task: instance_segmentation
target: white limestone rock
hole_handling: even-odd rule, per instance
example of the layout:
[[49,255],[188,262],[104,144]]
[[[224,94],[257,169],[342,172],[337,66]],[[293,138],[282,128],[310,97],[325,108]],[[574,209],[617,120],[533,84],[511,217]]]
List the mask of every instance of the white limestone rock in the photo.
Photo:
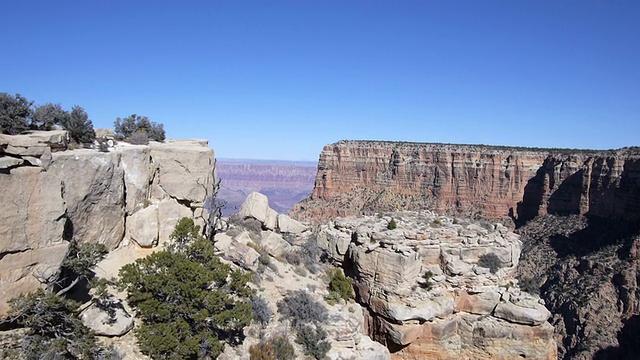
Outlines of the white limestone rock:
[[203,203],[206,196],[212,193],[206,189],[211,189],[215,180],[214,171],[214,155],[212,150],[208,148],[206,140],[168,140],[164,143],[150,142],[150,155],[153,161],[153,174],[151,190],[151,199],[161,200],[169,197],[194,204]]
[[264,195],[257,192],[251,192],[247,197],[245,201],[239,210],[238,215],[243,218],[253,218],[263,223],[266,221],[270,208],[269,209],[268,198]]
[[285,233],[299,234],[305,231],[307,227],[298,221],[293,219],[287,215],[283,214],[278,214],[277,219],[277,226],[280,232]]
[[135,241],[139,246],[146,248],[152,247],[158,244],[158,236],[159,232],[158,225],[158,207],[155,205],[151,205],[138,211],[127,218],[127,237],[131,240]]
[[124,308],[120,302],[114,300],[112,305],[114,312],[113,317],[105,310],[94,303],[83,310],[80,316],[83,324],[93,330],[95,334],[99,336],[116,337],[122,336],[129,332],[134,327],[134,319]]
[[281,235],[270,231],[265,231],[262,235],[261,245],[270,256],[279,257],[292,250],[291,245],[283,239]]

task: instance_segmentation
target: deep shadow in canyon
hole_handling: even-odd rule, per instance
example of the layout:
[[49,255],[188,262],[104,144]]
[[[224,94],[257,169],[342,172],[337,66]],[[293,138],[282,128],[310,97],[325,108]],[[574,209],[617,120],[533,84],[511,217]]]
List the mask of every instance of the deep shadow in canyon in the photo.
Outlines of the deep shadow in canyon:
[[545,215],[536,217],[518,229],[523,244],[518,276],[521,283],[532,282],[539,287],[540,295],[553,315],[550,320],[555,328],[559,359],[579,359],[636,358],[635,345],[632,335],[638,333],[638,310],[640,303],[638,255],[640,242],[638,223],[575,215]]

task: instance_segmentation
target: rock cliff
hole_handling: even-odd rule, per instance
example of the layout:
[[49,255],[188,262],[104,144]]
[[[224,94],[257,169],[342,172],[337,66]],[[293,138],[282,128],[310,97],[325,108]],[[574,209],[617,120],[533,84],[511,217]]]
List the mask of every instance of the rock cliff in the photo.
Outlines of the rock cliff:
[[151,247],[166,240],[179,218],[186,216],[203,216],[205,197],[212,192],[214,181],[214,154],[205,141],[191,140],[135,145],[121,144],[102,152],[91,149],[67,150],[66,131],[51,131],[12,136],[0,135],[0,198],[4,211],[0,212],[0,316],[7,311],[6,301],[19,293],[31,291],[41,285],[37,278],[47,278],[57,273],[69,247],[69,241],[104,243],[110,250],[119,246],[123,240],[133,242],[143,247]]
[[476,145],[459,145],[370,141],[341,141],[324,147],[320,155],[315,185],[312,195],[293,209],[291,215],[296,219],[318,222],[335,217],[388,211],[429,209],[444,214],[460,214],[490,218],[510,218],[522,222],[543,214],[586,214],[615,219],[640,221],[640,149],[633,148],[605,151],[513,148]]
[[[317,242],[334,261],[342,265],[346,274],[355,279],[356,300],[368,309],[369,334],[389,348],[394,359],[511,359],[515,358],[556,359],[557,353],[552,325],[546,321],[551,315],[540,298],[520,290],[514,277],[520,255],[521,243],[518,236],[499,224],[465,222],[423,211],[387,213],[383,216],[372,216],[339,218],[328,225],[322,225]],[[490,270],[483,260],[489,253],[496,257],[494,269]],[[393,221],[396,227],[388,225]]]

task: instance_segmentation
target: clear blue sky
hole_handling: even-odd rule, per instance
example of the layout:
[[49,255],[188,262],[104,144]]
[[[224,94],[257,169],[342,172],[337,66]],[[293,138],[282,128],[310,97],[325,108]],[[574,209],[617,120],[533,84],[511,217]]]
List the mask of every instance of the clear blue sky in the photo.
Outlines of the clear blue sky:
[[96,127],[112,127],[114,119],[136,113],[165,124],[168,138],[208,138],[218,157],[315,160],[324,145],[343,139],[389,140],[604,149],[640,145],[640,1],[330,1],[123,1],[101,0],[56,1],[2,0],[0,4],[0,28],[2,35],[0,58],[0,92],[19,93],[38,103],[60,103],[67,109],[76,104],[85,107]]

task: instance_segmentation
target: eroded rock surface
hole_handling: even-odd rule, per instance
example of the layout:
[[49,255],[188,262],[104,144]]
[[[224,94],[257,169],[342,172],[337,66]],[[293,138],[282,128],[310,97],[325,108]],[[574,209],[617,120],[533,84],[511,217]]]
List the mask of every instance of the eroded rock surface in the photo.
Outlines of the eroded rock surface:
[[[380,216],[339,218],[328,225],[321,226],[318,243],[325,248],[332,259],[343,266],[346,273],[355,280],[357,300],[369,310],[369,331],[375,339],[387,345],[396,359],[416,359],[425,358],[448,359],[470,358],[477,359],[514,358],[555,359],[557,354],[552,325],[546,321],[551,315],[540,298],[522,291],[514,277],[519,259],[521,244],[518,236],[499,224],[463,222],[427,211],[390,213]],[[479,261],[486,254],[495,254],[499,268],[494,274]],[[393,221],[398,228],[389,225]]]
[[0,315],[7,313],[6,301],[20,293],[34,291],[40,284],[36,278],[44,279],[56,275],[72,241],[105,244],[110,251],[118,247],[123,240],[130,240],[144,247],[151,247],[166,241],[180,217],[206,216],[205,196],[211,194],[215,180],[213,151],[207,147],[207,141],[192,140],[152,143],[148,146],[119,144],[104,151],[92,149],[66,150],[67,136],[65,131],[49,131],[14,136],[0,135],[0,202],[5,210],[0,213]]

